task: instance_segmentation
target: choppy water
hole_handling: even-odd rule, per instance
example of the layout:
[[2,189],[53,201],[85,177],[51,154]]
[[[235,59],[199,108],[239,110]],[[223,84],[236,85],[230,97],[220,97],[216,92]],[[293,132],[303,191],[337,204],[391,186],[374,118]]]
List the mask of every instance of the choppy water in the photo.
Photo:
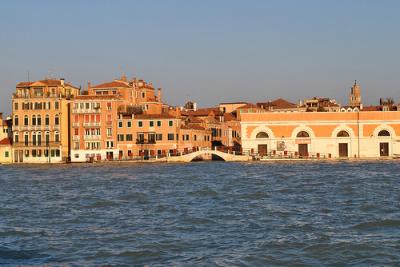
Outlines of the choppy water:
[[293,163],[253,163],[249,164],[213,162],[186,164],[157,164],[17,166],[0,166],[0,264],[20,265],[90,265],[209,266],[328,265],[342,266],[347,265],[400,265],[400,161],[379,162]]

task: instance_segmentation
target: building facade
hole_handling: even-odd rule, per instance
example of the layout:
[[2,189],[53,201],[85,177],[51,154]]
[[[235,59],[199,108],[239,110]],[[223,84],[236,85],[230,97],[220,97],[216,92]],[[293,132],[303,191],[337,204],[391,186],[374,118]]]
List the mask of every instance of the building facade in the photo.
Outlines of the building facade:
[[79,88],[65,82],[64,79],[56,80],[50,79],[32,82],[22,82],[16,85],[16,93],[13,94],[12,101],[13,135],[13,158],[14,162],[36,163],[56,162],[64,162],[68,160],[70,146],[69,139],[69,114],[70,104],[75,95],[79,95]]
[[307,158],[312,157],[339,158],[384,158],[400,156],[400,112],[394,111],[386,112],[382,111],[374,112],[364,111],[366,112],[310,112],[288,113],[241,113],[242,144],[244,152],[266,157],[278,155]]

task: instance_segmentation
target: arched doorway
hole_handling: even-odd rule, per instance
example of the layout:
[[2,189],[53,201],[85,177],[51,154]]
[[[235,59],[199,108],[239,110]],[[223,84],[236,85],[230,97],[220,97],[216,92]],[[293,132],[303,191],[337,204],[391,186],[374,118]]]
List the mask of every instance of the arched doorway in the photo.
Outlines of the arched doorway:
[[380,157],[388,157],[390,153],[389,152],[389,140],[388,140],[391,136],[390,132],[386,130],[381,130],[378,134],[378,138],[380,138],[379,146],[380,152]]
[[[258,154],[261,156],[266,156],[268,153],[268,144],[265,142],[261,142],[263,143],[258,143]],[[260,132],[256,134],[256,139],[258,139],[258,141],[264,139],[268,139],[269,137],[268,133],[264,132]]]
[[344,130],[338,131],[337,138],[339,138],[338,147],[338,154],[340,158],[348,158],[349,156],[349,144],[348,139],[350,138],[350,134],[346,131]]
[[299,157],[305,158],[309,156],[308,145],[310,142],[310,136],[308,132],[304,131],[301,131],[297,133],[296,138],[297,138],[296,142],[298,145],[298,151]]

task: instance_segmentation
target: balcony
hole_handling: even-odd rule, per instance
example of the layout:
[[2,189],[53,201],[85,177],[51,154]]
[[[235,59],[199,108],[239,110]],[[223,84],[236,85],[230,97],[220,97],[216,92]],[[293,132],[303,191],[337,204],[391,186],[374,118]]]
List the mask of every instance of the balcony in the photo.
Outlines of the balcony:
[[53,141],[49,142],[41,141],[43,142],[34,142],[36,143],[30,142],[15,142],[13,143],[13,147],[23,147],[44,148],[55,147],[59,147],[61,144],[61,142],[57,142]]
[[101,140],[101,135],[84,135],[83,139],[86,141],[92,141]]
[[84,114],[99,113],[101,112],[100,108],[95,108],[91,109],[72,109],[72,113],[75,114]]
[[136,139],[136,144],[156,144],[156,141],[154,140],[138,139]]
[[101,125],[101,123],[99,122],[84,122],[83,125],[85,127],[100,127]]

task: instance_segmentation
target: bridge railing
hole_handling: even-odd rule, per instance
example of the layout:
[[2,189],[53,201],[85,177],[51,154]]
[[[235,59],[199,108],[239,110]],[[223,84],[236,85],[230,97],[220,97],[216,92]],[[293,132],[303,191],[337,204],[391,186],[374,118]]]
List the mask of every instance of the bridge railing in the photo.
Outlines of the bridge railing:
[[257,160],[262,159],[330,159],[332,158],[332,154],[330,153],[308,152],[302,155],[297,151],[271,151],[266,154],[262,155],[261,155],[257,153],[253,154],[249,154],[254,157],[253,158]]

